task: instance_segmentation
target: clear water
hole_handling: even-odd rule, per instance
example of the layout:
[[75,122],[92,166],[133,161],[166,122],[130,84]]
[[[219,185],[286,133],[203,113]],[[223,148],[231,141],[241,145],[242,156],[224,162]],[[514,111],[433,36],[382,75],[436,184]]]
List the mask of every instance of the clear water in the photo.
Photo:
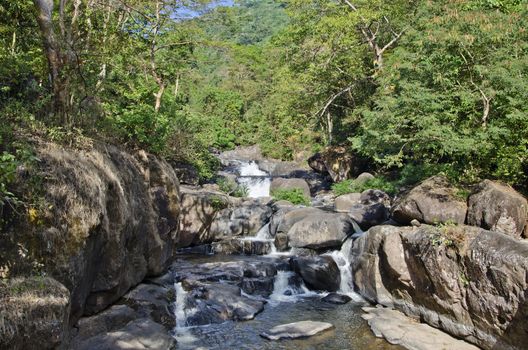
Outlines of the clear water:
[[237,179],[237,182],[241,185],[248,187],[248,196],[252,198],[256,198],[267,197],[270,195],[271,179],[268,173],[260,169],[255,161],[248,162],[241,162],[237,170],[240,175]]
[[[374,336],[367,324],[361,317],[361,308],[366,303],[353,301],[344,305],[329,304],[320,300],[326,293],[319,294],[309,290],[302,284],[295,285],[289,282],[294,273],[280,270],[275,278],[274,291],[267,300],[264,311],[258,315],[252,320],[241,322],[228,321],[221,324],[214,324],[196,327],[185,327],[185,291],[176,283],[176,297],[180,300],[180,304],[176,303],[176,311],[177,327],[175,331],[175,337],[178,343],[177,349],[215,350],[242,349],[261,350],[284,349],[307,350],[317,349],[326,350],[402,350],[402,347],[396,346]],[[270,341],[261,337],[261,333],[277,325],[294,322],[308,320],[329,322],[335,325],[333,329],[312,337],[293,340]],[[254,260],[254,257],[207,257],[201,256],[192,260],[197,264],[215,261]]]

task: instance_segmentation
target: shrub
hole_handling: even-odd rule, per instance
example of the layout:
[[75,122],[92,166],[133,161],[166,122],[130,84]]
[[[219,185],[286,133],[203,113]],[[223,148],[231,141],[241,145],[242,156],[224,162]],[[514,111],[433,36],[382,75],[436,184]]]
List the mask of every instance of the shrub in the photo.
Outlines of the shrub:
[[299,188],[295,188],[293,189],[281,189],[272,191],[272,197],[278,200],[285,200],[297,205],[297,204],[306,205],[306,206],[310,205],[310,200],[304,194],[303,190]]
[[359,182],[355,180],[346,180],[332,185],[332,189],[335,195],[339,196],[340,195],[351,193],[359,193],[364,191],[368,189],[376,189],[381,190],[389,194],[393,194],[397,192],[397,187],[395,183],[390,181],[383,177],[376,177],[376,178],[369,180],[365,182]]

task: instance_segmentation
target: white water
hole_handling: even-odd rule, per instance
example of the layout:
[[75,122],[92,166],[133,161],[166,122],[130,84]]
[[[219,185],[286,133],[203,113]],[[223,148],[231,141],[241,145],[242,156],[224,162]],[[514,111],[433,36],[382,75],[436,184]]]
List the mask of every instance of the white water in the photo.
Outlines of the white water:
[[174,336],[178,343],[178,344],[190,347],[197,339],[193,336],[189,330],[187,323],[187,318],[197,311],[194,309],[186,309],[186,303],[188,294],[183,288],[181,282],[179,283],[175,283],[174,285],[176,297],[175,306],[175,311],[174,311],[176,322],[176,326],[174,330]]
[[343,244],[340,250],[333,251],[325,254],[326,255],[331,256],[338,266],[340,273],[340,287],[338,293],[346,295],[350,297],[355,301],[362,301],[363,299],[360,295],[354,292],[354,286],[351,267],[351,263],[349,259],[354,240],[353,238],[358,237],[365,233],[361,229],[357,223],[353,222],[353,224],[355,231],[351,238],[347,239]]
[[295,273],[291,271],[278,271],[275,277],[274,282],[274,288],[272,293],[269,297],[269,305],[275,306],[282,302],[297,302],[300,298],[304,297],[317,296],[315,295],[324,296],[328,294],[328,293],[319,294],[315,292],[308,289],[304,284],[304,282],[301,282],[300,286],[291,285],[289,282],[290,278],[295,276]]
[[252,198],[268,197],[270,195],[271,179],[269,174],[260,169],[255,161],[245,162],[240,163],[240,167],[238,169],[240,176],[237,180],[238,184],[248,187],[248,196]]

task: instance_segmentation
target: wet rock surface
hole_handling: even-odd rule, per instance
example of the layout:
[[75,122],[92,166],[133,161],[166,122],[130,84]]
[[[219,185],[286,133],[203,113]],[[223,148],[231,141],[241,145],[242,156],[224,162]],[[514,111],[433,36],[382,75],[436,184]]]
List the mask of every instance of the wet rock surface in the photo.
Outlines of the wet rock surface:
[[301,321],[298,322],[281,325],[274,327],[267,331],[262,333],[261,336],[271,340],[290,339],[300,338],[313,336],[321,332],[331,329],[333,327],[332,323],[309,321]]
[[329,293],[328,295],[322,298],[322,301],[334,304],[345,304],[351,301],[353,299],[352,298],[348,296],[343,294],[333,293]]
[[330,256],[316,256],[312,257],[296,257],[291,259],[292,270],[299,274],[309,288],[316,290],[329,291],[334,292],[338,290],[341,282],[340,273],[339,269],[335,261]]
[[397,311],[386,308],[376,308],[366,307],[362,309],[367,313],[362,316],[368,321],[369,325],[376,336],[384,338],[392,344],[397,344],[412,350],[436,350],[441,349],[472,350],[478,350],[479,348],[471,344],[455,338],[428,325],[414,321],[403,314]]

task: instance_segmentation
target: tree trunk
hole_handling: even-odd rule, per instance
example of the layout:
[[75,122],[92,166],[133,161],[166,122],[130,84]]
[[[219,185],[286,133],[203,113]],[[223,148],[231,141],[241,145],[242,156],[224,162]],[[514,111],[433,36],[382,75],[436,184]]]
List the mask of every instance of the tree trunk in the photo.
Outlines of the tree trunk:
[[63,122],[68,123],[69,102],[67,81],[62,80],[62,70],[64,66],[64,62],[59,43],[56,39],[53,27],[52,17],[53,11],[53,0],[33,0],[37,11],[37,20],[41,34],[46,55],[48,61],[50,78],[54,97],[54,112],[61,117]]

